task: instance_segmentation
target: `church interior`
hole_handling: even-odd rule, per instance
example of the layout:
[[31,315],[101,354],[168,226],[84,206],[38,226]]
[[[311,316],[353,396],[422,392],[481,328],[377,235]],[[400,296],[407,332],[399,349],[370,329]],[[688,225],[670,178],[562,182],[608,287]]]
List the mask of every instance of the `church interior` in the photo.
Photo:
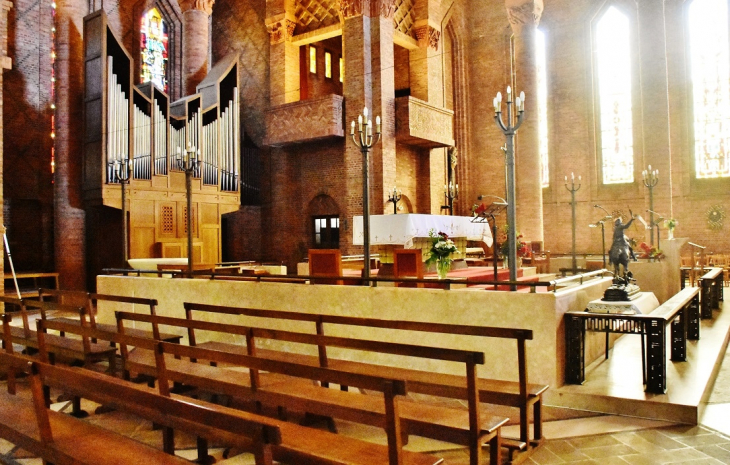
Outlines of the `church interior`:
[[[34,381],[40,377],[62,400],[51,409],[93,412],[84,424],[105,425],[154,448],[207,463],[410,463],[730,463],[726,350],[730,341],[730,314],[723,316],[724,288],[730,284],[730,237],[723,227],[730,196],[730,10],[727,0],[149,0],[0,0],[0,175],[4,240],[5,312],[0,359],[8,392],[19,382],[17,398],[40,399]],[[140,404],[149,392],[176,400],[189,390],[222,418],[266,424],[237,457],[241,444],[222,425],[182,419],[188,406],[171,413],[159,436],[136,419],[100,413],[125,386],[87,393],[69,373],[45,366],[56,359],[137,380]],[[21,442],[0,422],[0,463],[73,463],[74,451],[47,445],[51,429],[57,438],[68,425],[51,414],[50,427],[36,408],[40,441]],[[246,385],[242,400],[214,375],[174,360],[203,358]],[[332,456],[308,450],[317,441],[335,441]],[[621,268],[632,273],[636,285],[617,281]],[[127,319],[131,339],[114,341]],[[382,402],[369,413],[351,403]],[[323,436],[305,432],[313,416]],[[174,352],[184,333],[190,352]],[[368,400],[345,399],[358,387]],[[196,329],[192,311],[207,312]],[[153,408],[130,409],[144,418]],[[291,372],[304,379],[281,382]]]

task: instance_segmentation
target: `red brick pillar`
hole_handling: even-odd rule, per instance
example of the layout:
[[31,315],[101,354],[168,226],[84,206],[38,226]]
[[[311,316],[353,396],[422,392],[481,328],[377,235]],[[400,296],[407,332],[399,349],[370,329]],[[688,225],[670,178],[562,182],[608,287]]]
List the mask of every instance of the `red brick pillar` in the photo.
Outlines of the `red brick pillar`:
[[[4,166],[3,145],[3,133],[2,129],[4,97],[3,92],[3,70],[11,68],[12,62],[11,58],[7,56],[7,18],[8,10],[12,7],[12,3],[8,1],[2,1],[0,4],[0,205],[4,205],[3,188],[3,170]],[[5,233],[4,220],[4,216],[3,211],[0,211],[0,233]],[[0,262],[0,272],[4,272],[4,258]]]
[[[385,213],[388,197],[388,192],[397,184],[396,175],[395,107],[395,97],[393,27],[394,0],[372,0],[370,15],[372,83],[372,115],[374,123],[376,115],[381,117],[381,128],[382,134],[380,142],[374,146],[371,155],[373,163],[371,174],[371,214],[377,215]],[[387,207],[389,213],[393,212]]]
[[56,168],[54,184],[54,244],[56,271],[60,273],[60,286],[66,289],[86,289],[85,215],[81,188],[82,174],[82,143],[83,73],[79,71],[84,69],[83,56],[83,18],[88,12],[88,2],[84,0],[58,0],[57,4],[56,19],[57,36],[56,83],[56,131],[55,144]]
[[291,40],[296,23],[293,13],[293,5],[289,7],[288,3],[275,0],[268,0],[267,5],[267,14],[271,14],[266,20],[266,24],[270,37],[270,72],[269,76],[270,82],[270,106],[275,106],[287,103],[300,101],[300,47],[292,44]]
[[507,13],[514,34],[515,54],[514,60],[516,70],[515,87],[513,97],[524,91],[526,99],[524,121],[517,133],[515,155],[516,203],[517,213],[517,230],[524,235],[526,240],[535,241],[543,241],[543,210],[542,189],[540,175],[540,161],[537,104],[537,88],[535,34],[543,9],[543,0],[506,0]]
[[212,11],[214,0],[180,0],[179,4],[183,14],[183,85],[186,96],[196,93],[196,87],[207,75],[209,68],[209,21]]

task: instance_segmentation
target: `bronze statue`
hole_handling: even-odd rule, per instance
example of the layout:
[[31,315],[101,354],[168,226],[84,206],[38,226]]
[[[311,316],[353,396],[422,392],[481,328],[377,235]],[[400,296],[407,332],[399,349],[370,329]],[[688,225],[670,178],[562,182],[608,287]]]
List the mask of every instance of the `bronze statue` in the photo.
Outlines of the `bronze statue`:
[[629,211],[631,218],[628,222],[624,224],[619,216],[615,221],[613,235],[613,242],[609,251],[609,261],[614,267],[614,276],[618,277],[621,264],[624,268],[623,273],[625,276],[628,271],[628,263],[634,256],[628,240],[624,233],[625,230],[630,227],[635,218],[630,209]]

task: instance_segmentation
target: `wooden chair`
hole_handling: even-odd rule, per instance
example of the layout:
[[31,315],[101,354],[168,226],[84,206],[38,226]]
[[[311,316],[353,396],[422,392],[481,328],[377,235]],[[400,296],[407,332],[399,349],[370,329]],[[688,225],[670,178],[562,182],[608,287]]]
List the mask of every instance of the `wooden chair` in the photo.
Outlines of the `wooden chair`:
[[[339,249],[312,249],[308,251],[309,267],[309,276],[320,276],[333,277],[342,276],[342,264],[341,253]],[[310,281],[314,284],[342,284],[342,280],[330,279],[314,279]]]
[[[394,257],[394,278],[414,278],[423,279],[424,277],[422,253],[422,249],[396,249],[393,251]],[[395,287],[422,287],[422,285],[416,283],[402,282],[398,282]]]

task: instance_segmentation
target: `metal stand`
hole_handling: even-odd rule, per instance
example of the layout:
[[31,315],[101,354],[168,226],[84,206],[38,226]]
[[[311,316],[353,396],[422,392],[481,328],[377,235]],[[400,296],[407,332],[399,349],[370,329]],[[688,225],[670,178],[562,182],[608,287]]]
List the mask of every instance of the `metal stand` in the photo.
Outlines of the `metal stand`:
[[[575,178],[573,173],[571,173],[571,180],[570,187],[568,187],[568,179],[565,175],[565,187],[571,194],[572,220],[572,273],[573,275],[577,274],[576,243],[576,203],[575,194],[581,187],[581,183],[575,188]],[[579,184],[581,180],[581,176],[578,177]]]
[[[515,106],[517,113],[517,122],[513,124],[511,90],[509,86],[507,88],[507,123],[502,122],[501,102],[503,97],[499,91],[494,101],[495,114],[494,119],[506,138],[506,157],[507,197],[508,249],[508,257],[510,277],[510,281],[515,282],[517,279],[517,264],[516,245],[517,241],[516,228],[516,196],[515,173],[514,138],[523,121],[524,113],[524,104],[525,96],[523,91],[516,99]],[[512,284],[510,289],[516,292],[516,285]]]
[[[492,197],[498,200],[491,204],[482,212],[471,221],[476,223],[480,218],[484,219],[491,220],[491,226],[493,241],[493,278],[496,282],[498,279],[498,262],[497,253],[499,246],[497,239],[497,229],[495,216],[499,214],[507,206],[507,202],[500,197],[494,196],[484,196],[480,195],[477,199],[481,200],[485,197]],[[493,289],[497,290],[497,285],[495,284]]]
[[17,276],[14,267],[12,259],[9,245],[6,233],[6,229],[3,224],[2,228],[3,232],[3,238],[5,250],[7,255],[10,266],[15,288],[18,299],[22,299],[17,280]]
[[187,237],[188,249],[187,253],[188,257],[188,267],[189,277],[193,276],[193,270],[192,219],[193,215],[192,210],[192,178],[193,174],[197,169],[200,163],[199,152],[195,147],[188,144],[184,154],[178,152],[176,159],[178,169],[185,172],[186,180],[187,219]]
[[[658,183],[658,170],[652,170],[651,165],[649,165],[647,170],[642,171],[643,183],[649,190],[649,198],[650,204],[648,212],[650,212],[650,228],[653,228],[655,225],[654,218],[653,193],[653,189]],[[650,235],[650,245],[654,245],[654,241],[653,230]]]
[[363,241],[364,253],[363,276],[365,284],[370,286],[370,237],[369,218],[370,214],[369,209],[369,152],[373,145],[377,143],[380,139],[381,134],[380,115],[376,119],[376,133],[374,138],[372,131],[373,127],[372,120],[368,120],[368,109],[365,107],[362,115],[358,115],[358,129],[359,139],[355,138],[355,120],[351,124],[351,136],[355,145],[360,148],[363,158],[363,166],[362,170],[363,182],[363,228],[364,236]]
[[123,218],[123,267],[127,267],[129,258],[128,245],[128,224],[126,202],[126,186],[130,181],[132,177],[133,167],[133,161],[127,158],[123,157],[110,163],[115,181],[119,182],[121,186],[121,202]]
[[[661,250],[660,249],[660,225],[662,221],[664,218],[664,216],[650,209],[651,210],[647,210],[647,212],[651,213],[651,217],[653,222],[653,216],[654,214],[658,215],[658,217],[657,221],[652,225],[656,227],[657,249]],[[652,239],[654,233],[652,229]]]
[[402,196],[402,191],[398,190],[396,186],[394,186],[392,191],[389,195],[388,202],[393,202],[394,214],[397,214],[397,203],[401,200]]

